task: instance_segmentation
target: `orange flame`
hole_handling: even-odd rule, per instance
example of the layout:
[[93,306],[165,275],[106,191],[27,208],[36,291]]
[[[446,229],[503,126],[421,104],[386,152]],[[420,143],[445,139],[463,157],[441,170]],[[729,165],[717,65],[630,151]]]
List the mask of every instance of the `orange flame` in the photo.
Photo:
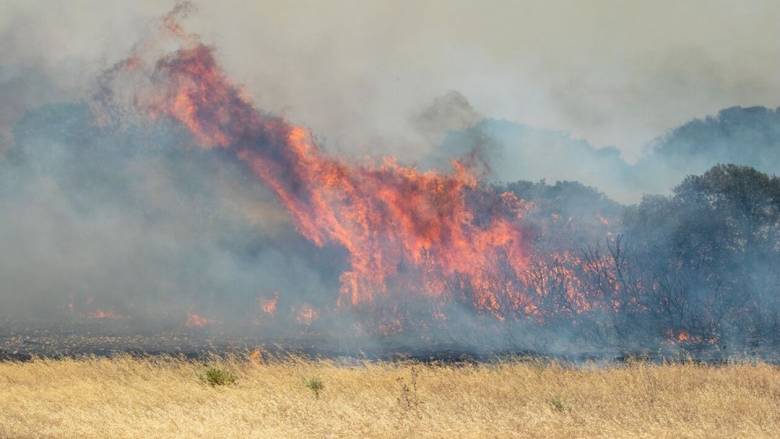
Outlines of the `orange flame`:
[[262,311],[267,314],[272,315],[276,313],[278,304],[279,294],[278,292],[275,292],[273,296],[269,299],[264,300],[260,301]]
[[261,365],[263,362],[263,354],[262,349],[258,347],[259,348],[257,348],[250,352],[249,357],[250,362],[254,365],[257,366]]
[[[378,165],[358,165],[325,156],[303,128],[292,126],[283,120],[258,112],[238,88],[231,84],[217,65],[211,49],[188,39],[183,48],[155,64],[153,77],[158,78],[159,91],[140,105],[154,116],[167,115],[185,125],[202,148],[223,148],[231,151],[273,190],[292,216],[300,233],[319,247],[333,242],[347,249],[350,268],[341,275],[341,302],[356,305],[371,304],[376,294],[407,292],[439,297],[458,291],[469,291],[475,307],[500,315],[507,311],[506,305],[524,294],[519,279],[528,259],[521,218],[528,205],[509,193],[501,194],[479,185],[474,174],[463,163],[453,162],[453,173],[421,172],[388,158]],[[412,283],[403,279],[419,279]]]
[[201,328],[212,324],[213,322],[209,319],[201,315],[194,313],[190,313],[187,318],[185,325],[189,328]]
[[[605,261],[591,261],[590,266],[566,251],[531,255],[530,233],[523,220],[533,205],[508,192],[503,194],[481,183],[467,161],[453,161],[451,173],[425,172],[387,158],[373,164],[359,164],[323,153],[306,130],[256,109],[245,93],[228,79],[217,63],[212,49],[202,44],[196,36],[186,34],[176,21],[176,15],[187,11],[175,11],[163,18],[163,33],[178,40],[180,49],[166,56],[151,60],[142,52],[155,44],[147,44],[116,68],[146,73],[151,90],[140,90],[131,101],[142,112],[154,118],[168,117],[185,126],[198,146],[205,149],[219,149],[243,162],[250,171],[271,189],[289,213],[298,231],[316,246],[336,245],[346,250],[348,266],[340,275],[339,306],[366,307],[389,303],[385,299],[407,294],[437,302],[431,317],[441,321],[446,320],[442,305],[448,302],[470,303],[473,308],[501,319],[518,314],[543,319],[541,302],[563,303],[552,307],[553,311],[576,313],[599,307],[610,309],[619,306],[613,297],[598,297],[598,292],[588,291],[585,278],[598,275],[617,292],[621,287]],[[263,314],[276,314],[279,294],[269,299],[257,299]],[[319,316],[314,308],[304,307],[294,311],[299,321],[310,323]],[[554,213],[550,221],[557,224],[563,219]],[[606,226],[609,220],[599,217],[599,221]]]
[[113,312],[108,310],[97,309],[97,310],[88,313],[87,316],[93,319],[116,319],[120,317]]
[[319,311],[311,306],[309,305],[303,305],[298,310],[296,318],[298,322],[305,325],[309,325],[319,317]]

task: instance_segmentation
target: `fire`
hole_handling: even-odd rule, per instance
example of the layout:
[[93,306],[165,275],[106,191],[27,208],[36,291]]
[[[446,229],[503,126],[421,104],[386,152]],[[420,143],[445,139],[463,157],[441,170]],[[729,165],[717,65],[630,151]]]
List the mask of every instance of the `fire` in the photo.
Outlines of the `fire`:
[[88,317],[94,319],[116,319],[120,317],[112,311],[108,310],[97,309],[87,314]]
[[65,305],[68,312],[81,317],[98,320],[114,320],[127,318],[109,309],[99,308],[95,307],[95,296],[88,296],[82,300],[78,301],[71,294],[70,301]]
[[684,330],[672,331],[674,330],[667,330],[667,338],[675,343],[696,344],[715,344],[719,342],[719,337],[715,336],[705,337],[697,335],[691,335],[688,331]]
[[[587,266],[570,254],[538,253],[531,247],[532,233],[524,219],[534,206],[509,192],[502,193],[481,182],[469,159],[452,162],[451,172],[421,171],[389,157],[368,164],[328,155],[316,144],[306,129],[258,110],[244,91],[230,81],[217,63],[212,49],[202,44],[196,36],[186,34],[175,20],[176,11],[164,18],[162,30],[178,42],[178,50],[158,57],[142,53],[154,44],[146,44],[119,66],[116,75],[125,70],[146,73],[148,87],[138,91],[131,101],[137,110],[148,117],[173,119],[186,128],[199,148],[217,150],[242,162],[253,175],[270,188],[287,211],[299,233],[316,246],[339,246],[347,252],[347,268],[341,273],[337,307],[374,308],[404,301],[405,297],[420,298],[434,302],[431,318],[446,322],[446,304],[456,302],[501,320],[515,316],[543,317],[540,302],[557,301],[561,289],[566,303],[552,310],[578,313],[598,306],[615,307],[608,297],[599,298],[601,304],[593,302],[582,278],[592,275]],[[292,308],[296,320],[307,324],[318,318],[318,311],[310,307]],[[267,315],[276,315],[279,296],[276,292],[273,297],[257,299],[261,311]],[[201,326],[209,321],[190,316],[188,326]],[[606,273],[607,283],[618,284],[612,275]],[[603,272],[596,262],[590,269]],[[562,220],[554,213],[552,222]]]
[[190,313],[187,318],[185,325],[189,328],[200,328],[211,325],[213,321],[201,315],[194,313]]
[[[492,328],[524,329],[527,322],[571,325],[586,334],[606,331],[611,319],[602,317],[606,311],[634,317],[647,313],[655,321],[667,321],[668,308],[687,306],[680,294],[685,282],[642,272],[643,250],[627,252],[620,244],[620,219],[611,208],[584,216],[550,198],[507,184],[507,188],[536,200],[537,206],[482,181],[473,157],[452,161],[451,171],[424,171],[387,157],[369,162],[359,162],[325,152],[306,129],[257,109],[245,91],[231,81],[218,64],[213,50],[182,29],[175,17],[188,9],[182,5],[164,18],[161,29],[176,45],[148,41],[104,75],[96,105],[98,122],[107,127],[118,115],[120,127],[162,118],[189,133],[188,144],[212,152],[200,154],[242,166],[241,177],[255,178],[270,190],[287,215],[273,221],[292,225],[315,247],[328,247],[323,255],[338,255],[338,287],[314,299],[309,288],[280,302],[280,292],[265,290],[248,310],[260,330],[289,326],[297,330],[317,322],[355,309],[355,334],[394,334],[414,325],[437,335],[463,322],[462,310],[481,315],[474,321]],[[717,343],[718,335],[706,334],[707,321],[702,326],[688,325],[692,332],[660,328],[652,335],[670,344]],[[66,308],[81,317],[100,319],[118,318],[113,312],[96,309],[92,297],[77,302],[72,296]],[[252,225],[264,216],[267,205],[246,203],[242,196],[240,211]],[[222,324],[191,312],[184,323],[191,328]],[[614,328],[621,329],[627,319],[614,319]],[[316,329],[326,331],[329,325],[316,324]],[[173,46],[176,50],[157,55]],[[282,325],[287,318],[294,325]]]
[[279,297],[279,293],[275,292],[273,296],[269,299],[264,300],[260,300],[261,309],[265,313],[270,315],[274,315],[277,310],[278,301]]
[[263,364],[263,349],[258,347],[252,351],[251,351],[249,355],[249,359],[252,364],[256,366]]
[[300,323],[304,325],[309,325],[319,317],[319,311],[313,307],[309,305],[303,304],[298,310],[296,316],[296,320]]
[[154,63],[152,77],[156,79],[156,90],[137,104],[152,117],[168,116],[186,126],[200,148],[224,148],[246,164],[255,175],[272,189],[291,215],[300,233],[317,246],[336,244],[347,250],[350,268],[341,274],[340,304],[356,306],[372,304],[377,295],[409,293],[447,300],[456,292],[467,292],[476,308],[498,315],[511,311],[511,305],[525,295],[519,280],[528,263],[529,256],[522,219],[527,204],[508,193],[503,194],[481,185],[466,163],[453,162],[453,173],[422,172],[388,158],[377,164],[360,165],[324,155],[305,129],[258,111],[240,90],[229,81],[217,64],[211,49],[192,39],[185,39],[178,51]]

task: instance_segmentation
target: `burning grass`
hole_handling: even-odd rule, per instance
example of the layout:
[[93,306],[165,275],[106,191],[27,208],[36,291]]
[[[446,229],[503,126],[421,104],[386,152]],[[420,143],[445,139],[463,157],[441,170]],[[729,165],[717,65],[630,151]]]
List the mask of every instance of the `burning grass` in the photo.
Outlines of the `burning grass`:
[[[692,364],[654,365],[636,362],[618,366],[569,368],[560,365],[518,361],[470,365],[431,365],[415,363],[364,363],[344,365],[329,361],[289,360],[265,362],[257,355],[245,359],[216,360],[204,363],[162,358],[144,358],[37,360],[25,363],[0,362],[0,437],[494,437],[776,437],[780,431],[780,368],[765,364],[735,364],[715,367]],[[227,370],[236,379],[232,385],[212,386],[201,379],[208,370]],[[316,377],[318,392],[312,391],[312,377]]]

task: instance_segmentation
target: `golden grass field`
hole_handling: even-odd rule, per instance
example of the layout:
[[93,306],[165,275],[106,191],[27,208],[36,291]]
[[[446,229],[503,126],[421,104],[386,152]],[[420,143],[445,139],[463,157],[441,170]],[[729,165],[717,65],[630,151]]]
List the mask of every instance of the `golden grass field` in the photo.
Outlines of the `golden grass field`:
[[[331,437],[601,437],[605,438],[626,437],[780,437],[780,368],[764,364],[737,364],[717,367],[688,364],[653,365],[638,362],[623,366],[567,368],[559,365],[520,361],[467,366],[394,363],[369,363],[347,366],[325,361],[288,360],[275,362],[217,360],[208,364],[161,358],[140,360],[122,357],[113,359],[37,360],[26,363],[0,363],[0,437],[104,438]],[[237,379],[235,385],[211,386],[202,379],[209,365],[231,371]],[[319,397],[305,384],[316,377],[325,385]]]

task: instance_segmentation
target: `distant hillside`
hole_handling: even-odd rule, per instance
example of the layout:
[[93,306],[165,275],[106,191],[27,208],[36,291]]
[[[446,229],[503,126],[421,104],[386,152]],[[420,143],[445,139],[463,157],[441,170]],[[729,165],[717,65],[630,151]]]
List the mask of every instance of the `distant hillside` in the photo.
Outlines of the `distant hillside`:
[[422,163],[427,167],[444,167],[450,158],[469,153],[476,147],[477,155],[489,168],[491,179],[501,182],[520,180],[577,181],[597,188],[612,198],[624,202],[635,202],[645,193],[669,193],[673,185],[687,175],[700,174],[720,162],[749,166],[770,174],[780,174],[780,110],[761,107],[732,107],[720,111],[715,115],[687,122],[650,143],[644,156],[634,165],[626,163],[616,147],[599,148],[584,140],[574,138],[565,132],[546,130],[508,121],[484,119],[469,128],[450,132],[444,139],[441,146]]
[[[693,157],[710,161],[714,160],[749,165],[772,167],[776,169],[780,163],[780,109],[773,110],[765,107],[732,107],[721,111],[715,116],[708,116],[703,119],[695,119],[671,131],[654,145],[652,155],[674,160],[678,159],[682,160]],[[676,163],[684,167],[685,163]]]
[[729,163],[754,167],[759,170],[772,174],[780,173],[780,109],[771,109],[764,107],[732,107],[719,111],[717,115],[690,121],[671,131],[654,142],[648,152],[636,166],[638,175],[641,179],[641,185],[654,192],[666,191],[671,188],[670,183],[686,175],[701,173],[717,163]]
[[606,192],[612,197],[619,199],[636,198],[623,192],[628,188],[623,182],[629,177],[630,167],[622,160],[619,150],[612,147],[598,148],[583,140],[573,138],[568,133],[535,128],[503,120],[485,119],[469,129],[451,132],[445,138],[441,147],[429,156],[423,164],[432,167],[446,166],[450,158],[466,154],[476,147],[478,157],[489,167],[491,180],[502,182],[521,180],[578,181]]

